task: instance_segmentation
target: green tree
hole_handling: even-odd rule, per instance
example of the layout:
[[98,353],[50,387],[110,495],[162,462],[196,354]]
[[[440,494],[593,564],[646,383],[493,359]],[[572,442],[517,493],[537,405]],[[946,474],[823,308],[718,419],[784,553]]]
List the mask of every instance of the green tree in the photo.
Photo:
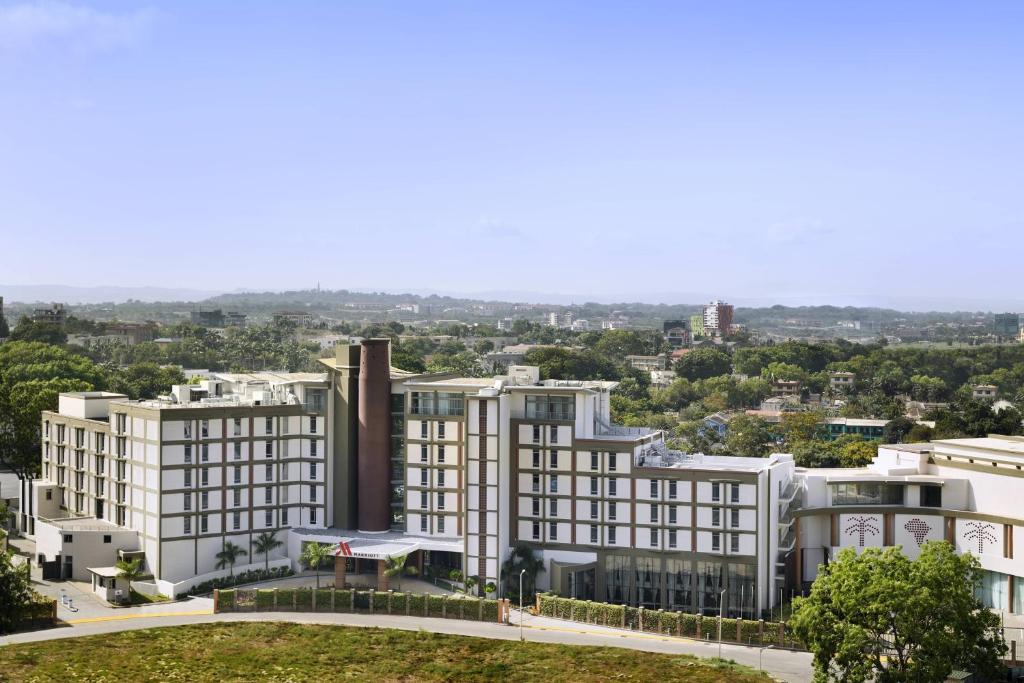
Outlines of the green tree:
[[767,422],[760,417],[745,415],[737,415],[729,421],[725,437],[725,445],[727,452],[735,456],[752,457],[762,457],[767,456],[776,442]]
[[111,391],[123,393],[134,399],[150,399],[155,398],[159,395],[169,393],[172,386],[176,384],[185,384],[185,377],[176,366],[162,367],[152,363],[138,363],[117,370],[110,378],[109,387]]
[[128,587],[129,601],[132,593],[132,583],[141,579],[144,575],[144,571],[141,558],[129,560],[119,559],[114,565],[118,572],[116,576],[126,579],[128,583]]
[[[849,468],[862,467],[870,464],[877,455],[878,448],[876,443],[867,441],[858,435],[845,435],[838,440],[838,451],[839,466]],[[848,442],[844,439],[849,436]]]
[[905,438],[914,427],[916,423],[912,420],[903,416],[899,416],[886,423],[883,429],[883,434],[882,439],[884,443],[893,444],[904,443]]
[[676,363],[674,368],[677,375],[692,381],[700,379],[705,379],[722,375],[729,374],[731,370],[731,360],[729,354],[714,348],[697,348],[682,356]]
[[970,671],[984,680],[996,680],[1002,672],[1000,658],[1005,649],[998,615],[986,609],[973,594],[982,577],[979,561],[969,554],[958,555],[947,542],[928,542],[923,545],[918,559],[910,560],[897,548],[867,548],[859,555],[852,549],[843,550],[835,562],[822,566],[808,598],[796,598],[791,623],[796,635],[807,644],[814,656],[815,681],[876,681],[880,683],[928,683],[945,680],[954,669]]
[[10,334],[10,330],[5,316],[0,312],[0,339],[6,339]]
[[13,564],[13,559],[10,553],[0,549],[0,633],[6,633],[15,630],[20,624],[33,597],[33,593],[28,575],[23,566],[18,567]]
[[300,556],[300,562],[310,569],[314,569],[316,576],[316,586],[319,590],[320,584],[320,568],[324,562],[332,555],[332,547],[314,542],[309,542],[304,545]]
[[22,317],[15,328],[10,334],[10,341],[35,342],[58,346],[63,345],[67,342],[67,335],[60,326],[54,323],[42,322],[34,322],[26,317]]
[[780,431],[786,443],[791,444],[798,441],[811,441],[823,437],[826,430],[822,424],[823,416],[817,412],[785,412],[780,419]]
[[527,573],[523,574],[523,599],[524,605],[532,600],[536,591],[536,581],[537,575],[545,570],[543,560],[536,556],[531,548],[524,544],[518,544],[508,559],[503,563],[501,574],[506,582],[506,595],[512,595],[518,599],[520,575],[523,570]]
[[400,580],[402,576],[416,576],[418,573],[417,567],[406,564],[410,554],[406,554],[396,558],[389,556],[385,558],[385,564],[384,575],[389,578],[398,578],[397,590],[401,590],[401,584]]
[[217,560],[216,567],[218,569],[229,568],[231,577],[233,577],[233,567],[241,557],[248,555],[248,552],[230,541],[224,543],[221,550],[216,555]]
[[282,541],[276,538],[276,531],[265,531],[257,535],[253,542],[253,548],[256,553],[264,556],[265,560],[265,568],[269,571],[269,556],[272,551],[284,545]]

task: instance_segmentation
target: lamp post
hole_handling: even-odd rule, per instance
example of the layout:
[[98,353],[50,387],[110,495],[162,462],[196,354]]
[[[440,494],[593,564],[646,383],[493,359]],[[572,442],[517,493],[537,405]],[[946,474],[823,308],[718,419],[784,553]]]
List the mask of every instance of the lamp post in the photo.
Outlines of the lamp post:
[[522,569],[520,575],[519,587],[520,589],[519,593],[520,603],[520,632],[521,642],[525,640],[523,622],[524,618],[523,603],[523,580],[525,573],[525,569]]
[[724,605],[724,598],[727,589],[723,589],[720,593],[719,613],[718,622],[718,659],[722,660],[722,625]]

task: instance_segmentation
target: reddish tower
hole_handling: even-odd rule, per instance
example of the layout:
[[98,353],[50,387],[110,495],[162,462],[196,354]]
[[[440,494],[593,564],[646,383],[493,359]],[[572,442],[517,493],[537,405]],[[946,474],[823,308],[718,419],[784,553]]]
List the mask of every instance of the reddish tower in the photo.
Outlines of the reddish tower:
[[390,529],[390,389],[389,339],[368,339],[361,342],[358,412],[358,530],[378,533]]

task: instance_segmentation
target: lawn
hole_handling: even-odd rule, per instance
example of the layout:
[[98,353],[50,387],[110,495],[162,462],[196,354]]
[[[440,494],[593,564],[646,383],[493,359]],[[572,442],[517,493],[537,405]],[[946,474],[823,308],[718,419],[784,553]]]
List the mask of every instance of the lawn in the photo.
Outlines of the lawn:
[[385,681],[679,681],[696,683],[766,681],[757,673],[736,665],[708,663],[688,656],[655,654],[623,649],[540,644],[394,630],[261,622],[253,623],[225,623],[163,628],[0,647],[0,681],[40,681],[69,680],[106,681],[302,681],[339,679]]

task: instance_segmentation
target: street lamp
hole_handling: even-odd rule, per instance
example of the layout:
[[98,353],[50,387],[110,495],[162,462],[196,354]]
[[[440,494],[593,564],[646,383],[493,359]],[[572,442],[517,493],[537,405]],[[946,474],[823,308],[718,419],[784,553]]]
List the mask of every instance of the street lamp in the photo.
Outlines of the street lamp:
[[718,642],[719,646],[718,651],[718,659],[722,660],[722,627],[724,604],[724,598],[727,589],[723,589],[720,593],[718,626]]
[[521,641],[525,641],[523,626],[524,615],[523,606],[523,578],[526,572],[524,568],[520,574],[519,588],[520,588],[519,594],[520,602],[520,633]]

